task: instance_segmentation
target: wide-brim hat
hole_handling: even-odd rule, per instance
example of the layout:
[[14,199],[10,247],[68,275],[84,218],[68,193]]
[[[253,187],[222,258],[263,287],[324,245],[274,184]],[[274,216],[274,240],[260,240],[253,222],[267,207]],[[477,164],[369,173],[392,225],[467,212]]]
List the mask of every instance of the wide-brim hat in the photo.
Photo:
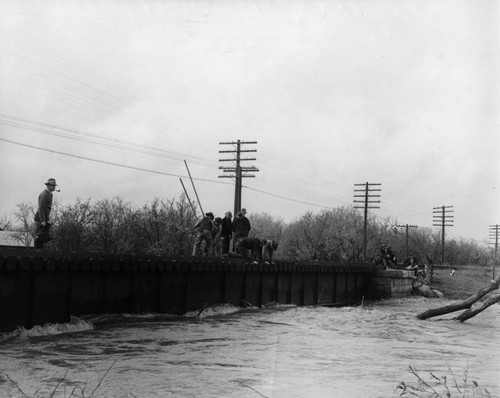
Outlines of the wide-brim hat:
[[57,186],[56,181],[54,178],[49,178],[45,184],[46,185],[50,185]]

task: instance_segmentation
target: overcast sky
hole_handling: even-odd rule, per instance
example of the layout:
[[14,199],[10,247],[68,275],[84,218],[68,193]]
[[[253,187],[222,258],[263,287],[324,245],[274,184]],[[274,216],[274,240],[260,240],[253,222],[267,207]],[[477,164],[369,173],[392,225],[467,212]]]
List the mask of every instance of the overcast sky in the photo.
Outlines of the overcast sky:
[[371,214],[422,227],[432,227],[433,207],[453,206],[454,225],[448,232],[453,236],[487,242],[489,226],[500,222],[499,91],[499,7],[497,1],[408,1],[404,0],[252,1],[76,0],[28,1],[4,0],[0,2],[0,217],[12,213],[19,202],[35,202],[48,177],[56,178],[61,192],[56,194],[62,205],[74,205],[76,198],[97,200],[118,196],[138,207],[157,197],[165,201],[182,195],[181,176],[192,200],[196,198],[183,160],[187,162],[204,211],[221,215],[234,206],[234,181],[220,178],[219,159],[230,157],[218,151],[231,149],[218,143],[238,140],[259,142],[242,148],[258,150],[245,165],[259,168],[255,178],[244,178],[242,200],[250,215],[265,212],[289,222],[310,211],[353,205],[355,183],[381,183],[381,206]]

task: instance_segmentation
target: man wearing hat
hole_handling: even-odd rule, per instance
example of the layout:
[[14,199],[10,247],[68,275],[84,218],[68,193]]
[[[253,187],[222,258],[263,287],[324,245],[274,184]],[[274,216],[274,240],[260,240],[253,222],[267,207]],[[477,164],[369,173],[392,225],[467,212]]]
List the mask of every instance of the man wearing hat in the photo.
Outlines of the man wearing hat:
[[35,238],[34,240],[35,244],[35,249],[42,249],[44,244],[50,240],[49,231],[50,226],[49,219],[52,203],[53,192],[57,186],[55,178],[49,178],[45,184],[47,188],[39,194],[38,201],[38,209],[35,215],[35,221],[36,225]]
[[246,209],[242,208],[233,221],[233,244],[236,251],[238,251],[236,246],[236,242],[241,238],[248,237],[251,229],[251,225],[249,220],[246,216]]
[[196,236],[192,255],[196,256],[200,254],[201,243],[205,240],[206,250],[208,256],[213,256],[212,236],[213,224],[214,216],[212,212],[208,212],[201,220],[196,223],[194,227],[197,232],[197,236]]

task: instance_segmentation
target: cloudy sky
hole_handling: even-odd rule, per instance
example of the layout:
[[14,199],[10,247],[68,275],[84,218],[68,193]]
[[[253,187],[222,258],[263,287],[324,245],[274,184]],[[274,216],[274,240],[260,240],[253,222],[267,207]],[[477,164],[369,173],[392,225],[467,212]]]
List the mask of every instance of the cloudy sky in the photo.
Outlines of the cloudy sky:
[[184,162],[188,163],[203,209],[221,215],[234,206],[234,181],[220,178],[219,159],[231,157],[218,151],[232,149],[219,142],[258,141],[255,145],[243,145],[243,149],[257,149],[245,165],[259,168],[255,178],[243,179],[243,205],[251,214],[266,212],[290,222],[309,211],[353,205],[355,183],[381,183],[380,209],[371,211],[380,218],[391,217],[399,223],[431,227],[434,207],[453,206],[454,226],[448,230],[454,236],[487,242],[489,226],[500,222],[499,89],[500,10],[496,1],[392,1],[388,0],[266,1],[63,0],[31,1],[3,0],[0,4],[0,216],[9,215],[19,202],[35,202],[48,177],[56,178],[61,192],[56,194],[63,205],[72,205],[77,198],[96,200],[118,196],[138,207],[156,198],[171,199],[182,195],[181,177],[192,200],[196,200]]

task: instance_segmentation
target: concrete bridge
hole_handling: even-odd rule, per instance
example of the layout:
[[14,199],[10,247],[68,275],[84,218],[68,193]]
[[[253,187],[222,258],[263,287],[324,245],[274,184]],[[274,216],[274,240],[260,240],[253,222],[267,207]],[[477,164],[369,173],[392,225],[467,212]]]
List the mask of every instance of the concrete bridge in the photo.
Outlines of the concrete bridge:
[[[68,322],[71,316],[105,313],[164,313],[180,315],[215,304],[230,303],[236,306],[248,305],[259,306],[271,302],[286,304],[342,306],[359,303],[365,298],[402,296],[411,294],[411,276],[394,275],[385,277],[370,264],[360,264],[276,261],[273,265],[254,264],[249,260],[212,257],[164,257],[47,252],[39,253],[29,249],[24,250],[0,249],[0,332],[11,331],[20,326],[27,328],[37,325]],[[401,288],[400,280],[406,280],[405,288]]]

